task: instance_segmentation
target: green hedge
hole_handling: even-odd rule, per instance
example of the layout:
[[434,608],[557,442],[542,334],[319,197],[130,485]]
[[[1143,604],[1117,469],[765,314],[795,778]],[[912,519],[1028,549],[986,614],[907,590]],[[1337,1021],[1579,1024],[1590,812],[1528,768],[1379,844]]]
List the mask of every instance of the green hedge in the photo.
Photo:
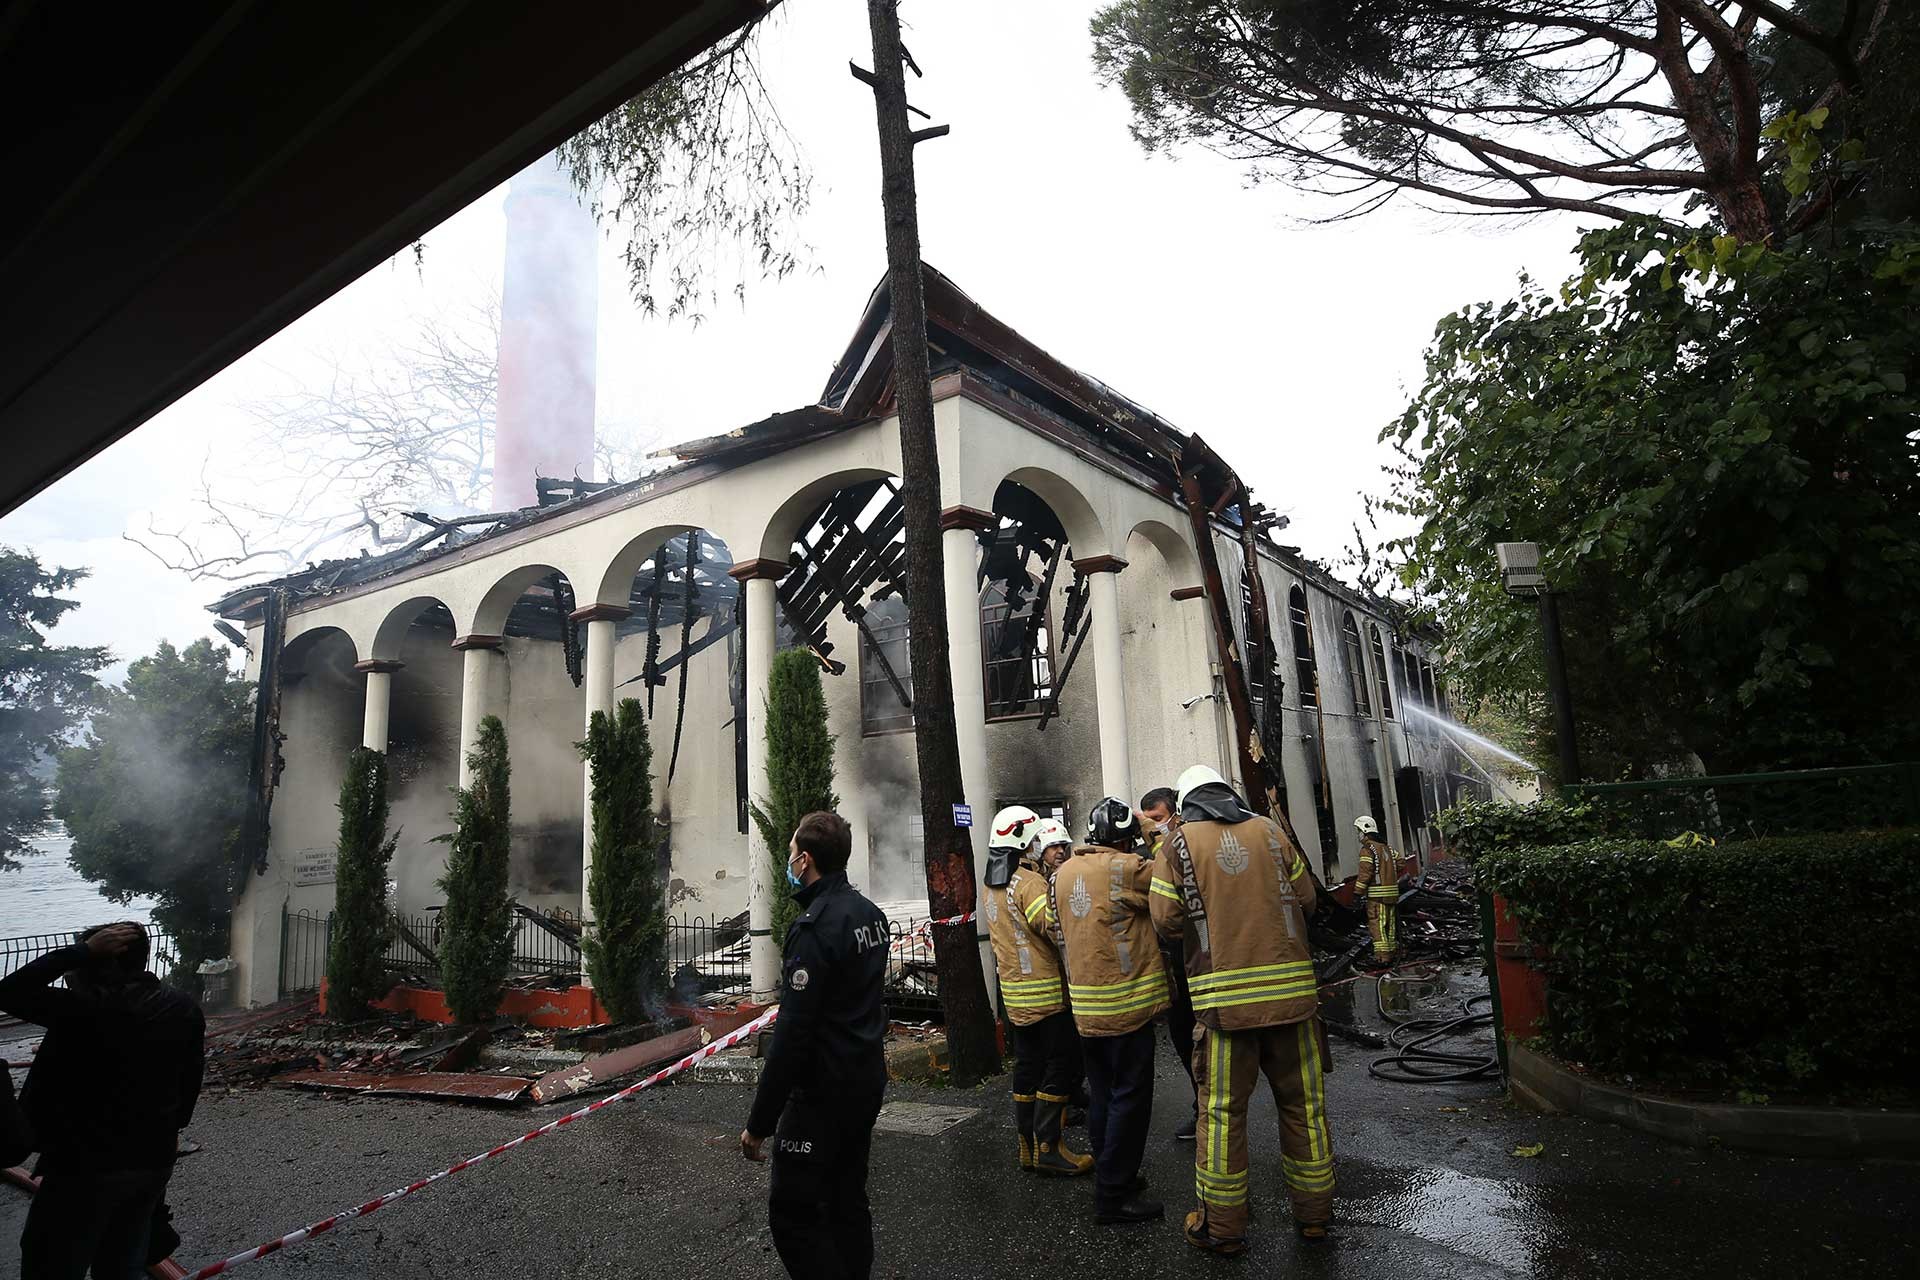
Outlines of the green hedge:
[[1562,845],[1610,834],[1599,812],[1588,802],[1569,804],[1550,796],[1523,806],[1501,801],[1463,801],[1437,815],[1437,824],[1452,853],[1471,860],[1488,852],[1520,845],[1537,847]]
[[1563,846],[1482,848],[1475,860],[1477,882],[1506,898],[1527,940],[1548,948],[1549,1013],[1541,1035],[1549,1053],[1606,1071],[1650,1074],[1679,1080],[1806,1093],[1878,1085],[1910,1086],[1920,1075],[1920,1003],[1907,998],[1901,985],[1914,971],[1920,935],[1920,830],[1782,837],[1715,846],[1605,839]]

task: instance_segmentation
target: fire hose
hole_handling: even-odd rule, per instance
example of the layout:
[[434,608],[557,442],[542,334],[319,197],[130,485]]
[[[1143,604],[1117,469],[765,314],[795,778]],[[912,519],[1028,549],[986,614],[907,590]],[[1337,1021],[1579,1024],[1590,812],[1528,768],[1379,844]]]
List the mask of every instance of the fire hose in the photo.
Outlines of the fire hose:
[[[1386,1009],[1379,987],[1375,989],[1381,1017],[1396,1024],[1388,1039],[1388,1048],[1398,1051],[1370,1062],[1369,1073],[1383,1080],[1406,1083],[1458,1083],[1498,1077],[1499,1069],[1498,1055],[1491,1050],[1483,1054],[1444,1051],[1429,1047],[1448,1039],[1492,1026],[1491,993],[1478,994],[1463,1001],[1459,1015],[1409,1018],[1394,1015]],[[1474,1005],[1485,1003],[1490,1007],[1484,1012],[1473,1012]]]

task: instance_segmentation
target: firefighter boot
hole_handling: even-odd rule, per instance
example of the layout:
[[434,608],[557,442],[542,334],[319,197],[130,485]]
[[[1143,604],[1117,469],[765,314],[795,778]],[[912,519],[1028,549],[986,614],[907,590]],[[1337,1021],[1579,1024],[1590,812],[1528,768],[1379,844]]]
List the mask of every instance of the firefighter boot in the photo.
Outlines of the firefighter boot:
[[1022,1170],[1033,1171],[1036,1167],[1036,1151],[1035,1128],[1036,1101],[1033,1095],[1016,1094],[1014,1096],[1014,1108],[1019,1147],[1019,1163]]
[[1223,1256],[1238,1256],[1246,1251],[1248,1244],[1247,1236],[1217,1236],[1213,1234],[1204,1209],[1196,1209],[1186,1216],[1184,1227],[1185,1238],[1190,1245]]
[[1035,1121],[1035,1167],[1038,1172],[1058,1176],[1076,1176],[1091,1173],[1095,1164],[1092,1156],[1074,1153],[1064,1145],[1062,1131],[1066,1099],[1042,1093],[1037,1095]]

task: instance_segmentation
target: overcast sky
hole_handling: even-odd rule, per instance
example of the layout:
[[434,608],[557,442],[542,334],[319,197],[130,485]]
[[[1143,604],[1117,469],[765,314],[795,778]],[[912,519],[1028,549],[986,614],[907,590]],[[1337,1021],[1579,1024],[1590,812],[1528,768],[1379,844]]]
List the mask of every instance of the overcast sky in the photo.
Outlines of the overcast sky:
[[[1553,282],[1568,274],[1578,222],[1451,219],[1405,206],[1336,227],[1306,224],[1322,207],[1276,183],[1250,187],[1238,166],[1204,154],[1148,158],[1130,138],[1125,100],[1093,79],[1087,23],[1094,5],[906,0],[907,43],[927,75],[909,93],[953,134],[916,148],[924,256],[984,306],[1047,350],[1210,441],[1237,465],[1263,502],[1293,518],[1284,539],[1331,563],[1343,554],[1367,493],[1383,493],[1389,452],[1375,440],[1420,382],[1423,350],[1437,318],[1471,301],[1511,296],[1522,271]],[[599,355],[600,418],[673,440],[713,433],[814,400],[885,266],[871,97],[845,70],[849,59],[872,62],[863,5],[793,0],[762,41],[771,92],[816,176],[813,206],[799,233],[812,247],[808,271],[777,282],[750,281],[743,304],[726,298],[701,326],[644,319],[630,303],[615,245],[602,252]],[[338,359],[376,362],[425,315],[457,319],[500,288],[504,191],[493,191],[425,237],[424,262],[408,256],[378,268],[0,523],[0,544],[33,549],[46,562],[92,569],[59,640],[110,645],[122,660],[210,633],[205,604],[225,588],[166,571],[121,534],[180,514],[206,466],[215,483],[242,484],[230,457],[250,429],[242,403],[295,390]]]

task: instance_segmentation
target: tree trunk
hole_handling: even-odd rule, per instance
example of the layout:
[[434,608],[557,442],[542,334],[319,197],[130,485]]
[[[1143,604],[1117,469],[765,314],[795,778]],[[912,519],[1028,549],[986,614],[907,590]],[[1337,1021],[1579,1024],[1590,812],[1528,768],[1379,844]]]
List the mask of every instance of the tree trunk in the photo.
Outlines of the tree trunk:
[[[905,551],[916,748],[920,782],[927,882],[931,914],[939,919],[975,909],[975,884],[970,837],[954,824],[952,806],[965,802],[953,709],[939,511],[940,481],[931,390],[913,164],[896,0],[868,0],[874,56],[874,89],[882,172],[882,190],[891,303],[894,382],[901,427]],[[955,1083],[970,1083],[1001,1069],[975,935],[977,923],[934,929],[933,941]],[[978,625],[975,619],[958,619],[959,625]]]

